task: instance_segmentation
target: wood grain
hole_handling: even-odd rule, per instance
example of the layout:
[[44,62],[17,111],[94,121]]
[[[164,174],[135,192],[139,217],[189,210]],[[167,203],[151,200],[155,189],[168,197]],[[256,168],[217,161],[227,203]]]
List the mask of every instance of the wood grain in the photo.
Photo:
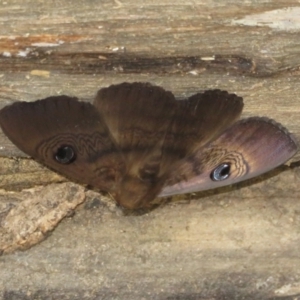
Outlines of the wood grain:
[[[224,89],[243,97],[245,104],[243,116],[266,116],[284,124],[300,141],[300,72],[299,1],[211,1],[123,0],[53,1],[13,0],[0,3],[0,107],[19,100],[31,101],[61,94],[76,96],[86,101],[91,101],[99,88],[126,81],[146,81],[162,86],[180,98],[208,89]],[[299,179],[299,154],[293,158],[293,168],[280,170],[265,177],[263,181],[197,195],[198,201],[176,207],[168,205],[142,217],[123,217],[108,204],[104,204],[95,197],[86,205],[94,210],[80,210],[75,218],[69,219],[56,229],[50,239],[25,252],[1,257],[0,264],[0,288],[3,299],[28,299],[52,297],[62,299],[104,298],[134,299],[295,299],[300,294],[299,255]],[[8,191],[63,180],[26,158],[0,133],[0,186]]]

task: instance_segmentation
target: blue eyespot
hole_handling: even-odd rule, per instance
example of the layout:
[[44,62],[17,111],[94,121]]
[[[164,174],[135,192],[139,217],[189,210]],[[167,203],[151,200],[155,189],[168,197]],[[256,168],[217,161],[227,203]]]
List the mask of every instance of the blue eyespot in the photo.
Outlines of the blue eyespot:
[[211,173],[210,178],[214,181],[222,181],[228,179],[230,175],[230,163],[222,163],[214,169]]
[[73,147],[68,145],[64,145],[64,146],[59,147],[57,151],[54,156],[55,160],[60,163],[63,164],[69,164],[75,161],[76,157],[75,151],[74,151]]

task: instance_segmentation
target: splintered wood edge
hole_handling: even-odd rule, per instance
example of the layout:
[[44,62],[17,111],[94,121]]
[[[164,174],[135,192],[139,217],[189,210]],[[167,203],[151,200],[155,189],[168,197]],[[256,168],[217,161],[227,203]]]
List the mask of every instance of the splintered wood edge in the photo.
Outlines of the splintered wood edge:
[[1,212],[0,241],[0,254],[9,253],[19,249],[26,249],[36,244],[44,239],[50,231],[52,231],[62,219],[71,213],[77,206],[86,200],[85,188],[79,185],[72,183],[64,183],[62,184],[52,184],[45,187],[37,187],[19,192],[12,192],[8,193],[4,191],[0,191],[0,199],[2,195],[9,208]]

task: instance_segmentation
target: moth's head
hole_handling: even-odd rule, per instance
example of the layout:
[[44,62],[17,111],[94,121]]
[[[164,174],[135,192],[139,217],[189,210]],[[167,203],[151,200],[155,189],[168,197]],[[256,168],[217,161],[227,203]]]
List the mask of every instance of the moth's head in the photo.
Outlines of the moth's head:
[[162,184],[160,180],[154,181],[149,181],[140,179],[142,178],[127,175],[123,179],[121,183],[120,183],[116,192],[113,196],[116,201],[123,207],[129,209],[133,209],[146,208],[151,206],[151,202],[158,194],[162,188]]

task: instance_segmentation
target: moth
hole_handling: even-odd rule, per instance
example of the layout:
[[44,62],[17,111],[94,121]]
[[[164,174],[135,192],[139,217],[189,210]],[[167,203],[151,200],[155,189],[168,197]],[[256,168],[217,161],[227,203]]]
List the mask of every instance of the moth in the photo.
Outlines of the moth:
[[296,140],[283,126],[268,118],[256,117],[238,120],[243,108],[243,98],[220,90],[210,90],[196,94],[184,100],[176,100],[173,94],[160,87],[145,83],[120,83],[99,90],[93,103],[81,102],[76,98],[65,96],[55,96],[33,102],[17,102],[3,108],[0,112],[0,125],[4,133],[19,149],[50,168],[76,181],[110,193],[121,206],[129,209],[148,208],[155,197],[161,197],[215,188],[248,179],[268,171],[284,163],[294,155],[298,148]]

